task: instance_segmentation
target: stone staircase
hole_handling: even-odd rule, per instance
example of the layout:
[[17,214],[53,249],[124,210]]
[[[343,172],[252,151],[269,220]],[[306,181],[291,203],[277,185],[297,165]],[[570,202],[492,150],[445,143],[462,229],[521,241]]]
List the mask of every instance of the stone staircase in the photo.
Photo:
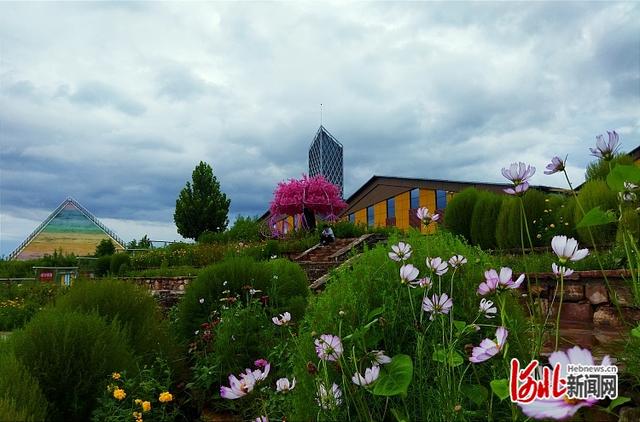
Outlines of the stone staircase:
[[338,239],[334,242],[323,246],[319,244],[316,245],[293,258],[293,261],[301,265],[311,283],[310,288],[315,290],[323,287],[331,270],[345,263],[353,253],[362,251],[366,244],[370,247],[381,241],[386,240],[386,236],[378,234],[366,234],[357,238],[352,238]]

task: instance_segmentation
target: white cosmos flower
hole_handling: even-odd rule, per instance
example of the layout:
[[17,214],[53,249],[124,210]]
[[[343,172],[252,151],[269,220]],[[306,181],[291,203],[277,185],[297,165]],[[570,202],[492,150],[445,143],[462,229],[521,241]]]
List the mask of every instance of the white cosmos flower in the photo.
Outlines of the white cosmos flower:
[[276,391],[279,392],[286,393],[295,388],[295,384],[296,384],[295,378],[294,378],[291,383],[287,378],[281,378],[276,381]]
[[479,311],[485,315],[485,317],[490,319],[495,317],[495,316],[497,312],[497,308],[493,305],[495,304],[490,300],[483,298],[480,302]]
[[577,261],[586,257],[589,253],[588,249],[578,249],[578,242],[573,238],[566,238],[568,237],[563,235],[561,236],[554,236],[551,242],[552,249],[556,254],[562,264],[566,263],[568,261]]
[[359,373],[354,374],[352,378],[353,383],[357,385],[365,387],[370,385],[376,381],[379,375],[380,369],[378,365],[373,365],[372,367],[365,370],[365,375],[363,376]]
[[433,270],[436,275],[441,276],[445,274],[448,270],[448,266],[447,262],[442,260],[443,259],[439,257],[433,258],[426,257],[426,266]]
[[419,270],[411,264],[403,264],[400,269],[400,275],[401,283],[404,284],[411,282],[417,278],[419,274]]
[[555,263],[552,263],[552,269],[553,273],[557,276],[561,276],[566,277],[570,276],[574,271],[571,269],[563,266],[559,266]]
[[389,258],[397,262],[404,261],[411,257],[412,251],[411,245],[400,241],[397,245],[392,245],[392,252],[388,253]]
[[337,384],[333,383],[331,389],[327,389],[323,384],[320,384],[318,390],[317,401],[321,408],[326,410],[329,409],[333,409],[338,406],[342,403],[342,392],[340,388]]
[[374,360],[375,360],[374,365],[383,365],[387,364],[391,362],[391,358],[385,354],[383,350],[374,350],[372,351]]
[[279,315],[279,317],[272,317],[272,320],[274,324],[279,326],[286,325],[291,321],[291,315],[288,311],[284,313]]
[[453,268],[457,268],[461,266],[462,265],[467,263],[467,259],[463,256],[461,255],[454,255],[456,256],[452,256],[449,260],[449,265]]

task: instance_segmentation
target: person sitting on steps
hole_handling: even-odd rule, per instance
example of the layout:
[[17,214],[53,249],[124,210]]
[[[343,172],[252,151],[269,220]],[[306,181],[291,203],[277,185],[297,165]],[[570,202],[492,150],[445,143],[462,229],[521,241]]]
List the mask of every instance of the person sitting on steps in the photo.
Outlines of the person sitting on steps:
[[333,232],[332,228],[325,224],[324,223],[323,228],[323,229],[320,235],[320,241],[321,245],[326,245],[335,241],[335,236]]

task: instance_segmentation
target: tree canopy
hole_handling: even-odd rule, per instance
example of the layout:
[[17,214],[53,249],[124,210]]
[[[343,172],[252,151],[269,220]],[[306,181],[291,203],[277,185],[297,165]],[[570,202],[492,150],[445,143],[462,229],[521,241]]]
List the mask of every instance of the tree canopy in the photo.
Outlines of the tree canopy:
[[310,177],[303,175],[302,179],[292,179],[279,183],[274,193],[274,197],[270,205],[270,212],[273,217],[284,215],[291,215],[302,214],[305,208],[309,209],[315,213],[322,215],[330,219],[335,217],[348,206],[341,198],[339,188],[333,184],[329,182],[321,175]]
[[220,189],[220,185],[217,179],[213,174],[213,168],[202,160],[192,173],[192,182],[187,181],[186,185],[181,191],[176,201],[176,207],[174,215],[174,220],[179,234],[186,238],[197,239],[204,231],[221,232],[226,229],[228,222],[228,213],[230,201]]

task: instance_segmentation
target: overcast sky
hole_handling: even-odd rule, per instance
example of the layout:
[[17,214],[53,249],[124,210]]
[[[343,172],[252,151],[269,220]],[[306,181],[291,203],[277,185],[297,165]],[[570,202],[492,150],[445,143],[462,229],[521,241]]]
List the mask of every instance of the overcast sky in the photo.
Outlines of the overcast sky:
[[231,202],[231,216],[261,214],[267,207],[277,182],[307,172],[307,149],[320,123],[319,103],[324,103],[323,124],[344,145],[345,195],[351,194],[374,174],[400,176],[501,182],[500,168],[520,159],[538,167],[533,184],[565,186],[561,177],[544,176],[543,168],[553,155],[569,155],[570,173],[580,183],[596,134],[616,128],[627,152],[640,144],[640,7],[633,3],[309,3],[86,3],[0,3],[0,255],[9,253],[65,198],[71,195],[127,241],[147,234],[153,239],[177,239],[172,217],[177,195],[200,160],[209,162]]

